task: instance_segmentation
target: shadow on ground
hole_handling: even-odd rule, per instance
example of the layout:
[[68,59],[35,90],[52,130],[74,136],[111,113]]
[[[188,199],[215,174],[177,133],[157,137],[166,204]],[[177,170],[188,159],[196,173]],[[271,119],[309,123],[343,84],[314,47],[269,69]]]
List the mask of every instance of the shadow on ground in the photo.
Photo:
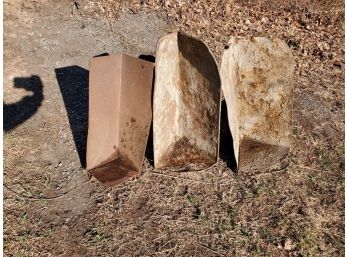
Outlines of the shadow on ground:
[[88,119],[88,87],[89,71],[85,69],[78,66],[69,66],[67,67],[59,68],[55,69],[55,72],[67,113],[75,144],[79,157],[81,165],[84,169],[86,166],[86,151],[87,141]]
[[22,88],[28,91],[33,93],[32,95],[23,97],[19,102],[11,104],[3,104],[3,123],[3,128],[5,132],[8,132],[27,120],[36,113],[40,106],[44,98],[43,93],[43,85],[41,80],[39,76],[33,75],[30,77],[18,77],[13,80],[15,88]]
[[[151,165],[154,166],[154,157],[153,138],[153,122],[151,118],[151,124],[149,132],[148,140],[145,153],[145,156]],[[138,56],[138,58],[143,60],[155,63],[155,57],[152,55],[148,55],[142,54]],[[154,68],[153,75],[152,87],[151,98],[151,107],[153,111],[153,95],[155,76],[155,70]]]
[[[55,69],[56,76],[64,102],[73,136],[76,148],[77,149],[81,165],[84,169],[86,166],[86,151],[87,143],[88,121],[88,95],[89,71],[78,66],[69,66]],[[151,165],[154,165],[153,144],[153,134],[152,123],[151,123],[145,156]],[[151,55],[139,55],[139,59],[144,60],[155,63],[155,57]],[[93,57],[109,56],[109,53],[104,53]],[[154,79],[153,81],[152,92],[154,85]]]
[[228,121],[227,106],[225,100],[221,102],[221,111],[220,132],[220,155],[219,157],[226,162],[228,167],[235,172],[237,172],[237,166],[234,154],[233,144],[233,140],[231,132],[229,128]]

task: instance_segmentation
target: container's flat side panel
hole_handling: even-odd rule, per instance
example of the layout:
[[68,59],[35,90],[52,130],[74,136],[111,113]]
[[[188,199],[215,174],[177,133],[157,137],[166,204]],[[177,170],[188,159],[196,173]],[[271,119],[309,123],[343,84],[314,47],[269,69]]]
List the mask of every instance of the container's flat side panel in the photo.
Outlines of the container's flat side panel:
[[153,74],[154,64],[150,62],[144,61],[137,58],[126,56],[124,54],[122,61],[122,77],[121,98],[120,98],[122,114],[120,118],[120,150],[121,154],[132,162],[136,168],[138,172],[140,172],[148,139],[152,116],[151,96],[152,92]]
[[106,159],[118,149],[119,105],[121,74],[121,56],[117,55],[118,56],[106,57],[99,57],[91,59],[90,64],[89,91],[89,116],[88,129],[87,152],[87,169],[97,166]]
[[255,38],[251,44],[247,41],[242,41],[236,46],[235,51],[237,56],[239,81],[238,90],[240,126],[241,134],[248,136],[262,142],[284,146],[290,146],[292,104],[293,94],[293,87],[292,78],[294,66],[289,49],[284,43],[277,39],[269,40],[265,38]]

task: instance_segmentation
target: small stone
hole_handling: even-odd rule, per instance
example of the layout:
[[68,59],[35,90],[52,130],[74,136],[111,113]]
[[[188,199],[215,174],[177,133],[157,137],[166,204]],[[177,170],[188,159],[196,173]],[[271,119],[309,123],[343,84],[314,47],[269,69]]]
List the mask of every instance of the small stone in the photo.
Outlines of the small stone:
[[284,247],[285,250],[290,251],[296,248],[296,244],[293,243],[291,239],[287,239],[285,242]]
[[267,23],[268,21],[268,19],[264,17],[261,19],[262,24],[263,23]]
[[320,50],[322,51],[326,51],[330,49],[329,43],[328,45],[326,42],[319,42],[317,45]]

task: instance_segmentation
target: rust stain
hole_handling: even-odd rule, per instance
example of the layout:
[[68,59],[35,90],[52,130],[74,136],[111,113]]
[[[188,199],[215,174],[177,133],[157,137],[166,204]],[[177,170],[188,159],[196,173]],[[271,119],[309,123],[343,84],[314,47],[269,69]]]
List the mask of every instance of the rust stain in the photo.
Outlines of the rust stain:
[[208,153],[201,150],[197,148],[197,146],[190,143],[188,137],[184,137],[179,140],[169,147],[165,153],[163,154],[158,162],[158,169],[170,169],[176,171],[201,170],[207,168],[215,163],[214,155],[213,157]]
[[136,176],[139,172],[131,160],[127,156],[119,154],[119,151],[115,151],[111,156],[101,163],[96,167],[88,171],[89,174],[93,176],[97,179],[104,184],[108,186],[113,186],[123,182],[128,178]]

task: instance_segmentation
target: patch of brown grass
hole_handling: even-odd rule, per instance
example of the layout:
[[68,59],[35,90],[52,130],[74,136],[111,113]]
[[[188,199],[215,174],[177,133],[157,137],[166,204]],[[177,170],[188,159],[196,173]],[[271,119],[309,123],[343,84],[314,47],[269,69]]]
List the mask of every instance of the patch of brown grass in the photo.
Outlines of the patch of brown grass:
[[[220,60],[224,45],[231,35],[250,36],[271,34],[281,38],[292,48],[296,60],[294,116],[293,124],[294,144],[289,167],[282,171],[250,175],[233,173],[222,159],[208,171],[196,172],[161,174],[154,172],[153,168],[145,159],[142,177],[113,188],[106,188],[94,182],[88,185],[94,189],[90,197],[94,205],[82,215],[65,222],[65,213],[52,213],[47,200],[34,201],[29,197],[39,197],[45,190],[54,188],[61,178],[55,175],[56,167],[45,167],[44,163],[27,165],[27,161],[21,159],[28,150],[40,149],[24,135],[14,137],[10,134],[5,136],[5,172],[14,171],[11,176],[5,175],[5,183],[18,184],[14,189],[19,195],[5,189],[5,253],[24,257],[38,252],[67,256],[75,254],[86,256],[343,256],[344,248],[344,135],[344,92],[343,3],[304,1],[290,2],[283,4],[256,1],[198,1],[186,2],[175,0],[158,1],[152,0],[122,2],[121,8],[132,12],[155,11],[168,17],[174,30],[180,30],[204,40]],[[120,1],[76,1],[78,10],[84,15],[99,18],[107,18],[110,22],[117,17],[120,6]],[[46,184],[45,175],[49,178]]]

